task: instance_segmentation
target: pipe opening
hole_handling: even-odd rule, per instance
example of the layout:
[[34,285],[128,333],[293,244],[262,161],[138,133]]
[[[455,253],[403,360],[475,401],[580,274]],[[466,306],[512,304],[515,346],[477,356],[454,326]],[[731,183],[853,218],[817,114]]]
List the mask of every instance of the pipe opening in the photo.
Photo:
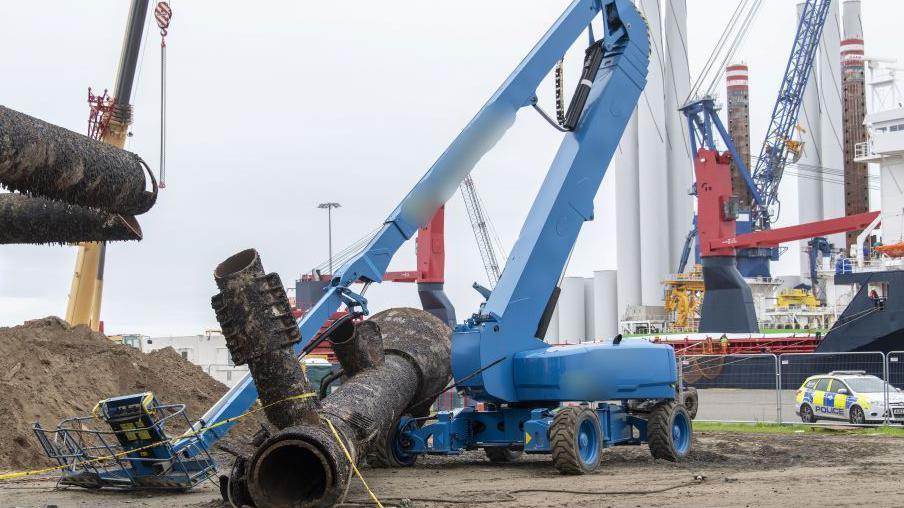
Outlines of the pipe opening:
[[255,249],[246,249],[228,258],[217,266],[214,273],[215,278],[221,278],[238,273],[248,268],[254,264],[258,257],[258,255]]
[[340,322],[336,324],[338,325],[330,331],[329,340],[334,344],[341,345],[350,341],[355,336],[355,328],[356,326],[353,319],[344,319]]
[[332,469],[327,459],[319,449],[310,443],[300,440],[293,439],[277,442],[259,458],[254,467],[254,481],[257,493],[266,499],[254,499],[259,506],[294,506],[315,502],[324,497],[332,486],[333,478]]

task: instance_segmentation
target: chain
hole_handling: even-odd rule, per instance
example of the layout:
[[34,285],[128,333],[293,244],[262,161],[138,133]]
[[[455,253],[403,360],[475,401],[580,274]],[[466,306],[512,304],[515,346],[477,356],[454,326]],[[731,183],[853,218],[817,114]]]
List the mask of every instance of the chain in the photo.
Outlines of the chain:
[[564,77],[564,69],[563,67],[564,59],[560,59],[557,63],[554,71],[555,83],[555,101],[557,122],[560,126],[564,126],[566,121],[565,106]]

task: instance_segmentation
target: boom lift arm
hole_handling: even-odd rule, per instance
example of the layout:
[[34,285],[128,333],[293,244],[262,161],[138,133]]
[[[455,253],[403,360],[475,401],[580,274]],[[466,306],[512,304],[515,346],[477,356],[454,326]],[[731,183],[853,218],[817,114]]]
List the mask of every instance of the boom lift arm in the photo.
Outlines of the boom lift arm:
[[[539,324],[583,222],[593,218],[592,202],[629,117],[645,84],[650,47],[645,22],[628,0],[575,0],[385,221],[383,227],[362,252],[344,264],[333,277],[322,298],[299,322],[302,339],[295,349],[299,352],[342,303],[351,310],[367,313],[367,299],[350,289],[355,282],[380,282],[393,255],[454,193],[482,156],[492,148],[513,123],[519,109],[537,104],[536,88],[581,34],[587,32],[590,40],[583,76],[571,104],[562,143],[498,283],[481,313],[459,327],[453,339],[453,368],[456,379],[464,381],[469,373],[491,364],[495,366],[470,377],[466,390],[488,400],[610,400],[614,398],[675,398],[675,364],[672,349],[649,344],[596,347],[562,358],[538,338]],[[538,353],[534,367],[525,367],[528,377],[548,361],[602,378],[599,383],[568,384],[554,390],[545,379],[528,391],[515,378],[513,367],[516,354],[528,354]],[[215,425],[244,412],[258,397],[250,375],[237,384],[203,416],[197,427]],[[177,448],[190,453],[192,443],[207,448],[229,429],[231,422],[184,440]],[[602,19],[602,38],[597,40],[590,22],[599,15]],[[547,376],[560,373],[555,369],[545,372]],[[601,360],[612,368],[600,368]]]

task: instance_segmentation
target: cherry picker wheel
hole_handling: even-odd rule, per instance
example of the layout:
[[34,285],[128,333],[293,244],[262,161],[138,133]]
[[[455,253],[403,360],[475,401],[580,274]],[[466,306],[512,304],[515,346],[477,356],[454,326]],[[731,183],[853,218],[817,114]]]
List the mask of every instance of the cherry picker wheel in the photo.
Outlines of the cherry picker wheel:
[[672,461],[677,461],[685,458],[690,453],[692,438],[692,423],[691,418],[684,406],[673,401],[665,401],[655,405],[649,415],[647,422],[647,439],[651,454],[654,458]]
[[399,430],[402,424],[406,425],[411,424],[411,418],[407,416],[402,416],[397,424],[389,428],[387,432],[382,436],[377,438],[370,450],[368,452],[366,458],[368,465],[377,468],[390,468],[411,467],[416,463],[417,455],[406,453],[403,449]]
[[688,413],[689,417],[693,420],[696,417],[699,406],[699,397],[696,388],[688,387],[683,390],[682,394],[683,404]]
[[503,446],[484,447],[485,454],[492,463],[504,463],[513,462],[519,459],[523,453],[522,451]]
[[601,457],[602,434],[599,419],[596,412],[590,408],[572,407],[564,407],[557,413],[550,428],[550,441],[553,463],[560,472],[566,474],[583,474],[593,472],[599,465]]

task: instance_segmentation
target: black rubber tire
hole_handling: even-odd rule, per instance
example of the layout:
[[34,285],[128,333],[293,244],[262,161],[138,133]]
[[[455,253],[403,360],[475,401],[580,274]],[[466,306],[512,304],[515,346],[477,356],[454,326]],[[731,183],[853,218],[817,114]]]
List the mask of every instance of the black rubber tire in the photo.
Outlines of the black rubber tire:
[[600,445],[602,441],[602,434],[599,419],[595,411],[588,408],[574,407],[564,407],[557,413],[549,430],[551,452],[554,467],[563,474],[584,474],[592,472],[599,466],[602,450],[600,449],[592,463],[585,463],[581,458],[578,440],[578,431],[585,420],[590,419],[595,427]]
[[810,405],[808,404],[802,404],[800,410],[800,415],[802,423],[816,423],[817,419],[814,414]]
[[[867,423],[865,414],[860,406],[855,405],[851,407],[849,419],[850,423],[860,425]],[[859,417],[856,416],[859,415]]]
[[[692,421],[684,406],[673,401],[666,401],[658,404],[653,408],[647,420],[647,439],[651,454],[655,459],[662,459],[674,462],[684,459],[690,453],[691,447],[690,445],[684,453],[679,453],[674,446],[672,434],[672,423],[677,414],[682,413],[688,418],[688,423]],[[692,425],[689,425],[689,429],[691,444],[693,439],[693,432]]]
[[485,453],[491,463],[507,463],[516,461],[522,456],[523,452],[520,450],[514,450],[510,448],[501,446],[496,446],[494,447],[488,447],[484,448]]
[[394,451],[393,447],[398,428],[399,422],[392,426],[381,436],[376,439],[366,454],[366,461],[368,465],[374,468],[395,468],[410,467],[416,464],[417,459],[417,455],[412,455],[406,460],[399,458]]
[[692,420],[696,417],[699,406],[699,397],[696,388],[685,388],[683,393],[682,402],[689,415]]

